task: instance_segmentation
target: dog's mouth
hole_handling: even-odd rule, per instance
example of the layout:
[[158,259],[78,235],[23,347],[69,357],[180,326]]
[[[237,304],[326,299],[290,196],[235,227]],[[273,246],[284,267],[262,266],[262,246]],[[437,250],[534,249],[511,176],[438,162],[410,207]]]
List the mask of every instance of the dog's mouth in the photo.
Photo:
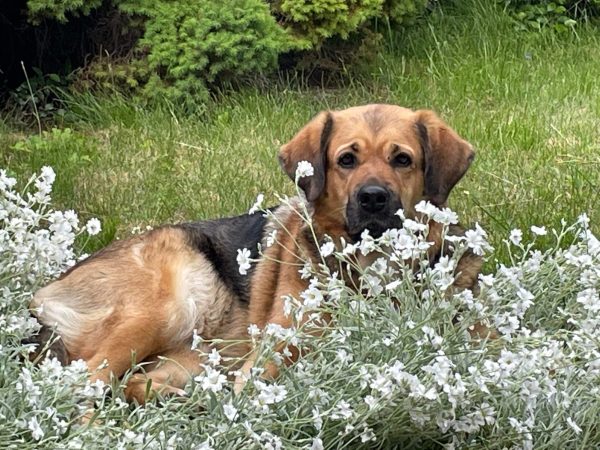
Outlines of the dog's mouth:
[[379,238],[386,230],[394,228],[400,228],[402,225],[402,220],[397,215],[391,216],[393,217],[372,219],[367,221],[362,221],[358,223],[347,223],[347,231],[350,238],[353,242],[357,242],[361,240],[361,236],[365,230],[368,230],[370,236],[374,238]]
[[369,230],[369,235],[377,239],[387,230],[391,228],[398,228],[402,227],[402,219],[395,213],[403,207],[400,201],[392,201],[386,209],[376,213],[367,211],[355,202],[349,202],[346,208],[346,230],[350,238],[353,242],[357,242],[361,240],[361,236],[365,230]]

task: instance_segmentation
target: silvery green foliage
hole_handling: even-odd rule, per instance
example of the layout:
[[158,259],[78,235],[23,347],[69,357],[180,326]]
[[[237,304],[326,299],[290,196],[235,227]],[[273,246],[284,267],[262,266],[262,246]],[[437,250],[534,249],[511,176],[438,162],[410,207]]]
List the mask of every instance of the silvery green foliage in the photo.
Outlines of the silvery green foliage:
[[[451,286],[457,261],[466,250],[489,252],[485,231],[478,225],[463,237],[446,236],[454,250],[452,255],[443,255],[433,267],[417,261],[427,249],[428,217],[447,225],[456,222],[456,214],[425,204],[418,205],[422,220],[405,220],[402,229],[389,231],[377,240],[365,233],[361,242],[338,248],[330,241],[321,242],[322,264],[298,268],[310,286],[297,298],[286,298],[285,309],[295,326],[289,329],[272,324],[261,329],[251,324],[248,335],[260,353],[258,363],[241,396],[232,394],[232,378],[224,367],[231,362],[212,349],[203,361],[205,372],[187,385],[188,399],[173,398],[139,407],[125,405],[118,382],[108,396],[102,386],[86,384],[81,375],[84,367],[80,362],[64,368],[49,360],[38,367],[18,362],[16,356],[25,352],[19,341],[32,330],[23,311],[33,287],[73,263],[72,239],[36,240],[35,233],[46,228],[49,236],[70,236],[65,227],[56,227],[45,191],[43,202],[18,201],[11,182],[2,171],[2,214],[44,216],[25,227],[2,220],[2,312],[0,401],[0,440],[22,448],[36,448],[43,444],[57,448],[240,448],[298,448],[313,449],[346,447],[481,448],[588,448],[600,442],[596,420],[599,408],[600,340],[600,241],[590,233],[586,216],[554,233],[556,246],[546,250],[536,249],[536,243],[523,243],[520,230],[513,230],[505,243],[510,250],[510,264],[499,264],[494,272],[480,276],[479,292],[454,292]],[[285,367],[276,382],[259,377],[265,360],[283,361],[290,348],[274,353],[274,344],[282,342],[307,351],[295,365]],[[85,426],[77,419],[91,399],[96,399],[97,425]],[[498,339],[472,338],[468,330],[479,323],[498,331]],[[308,207],[301,199],[280,198],[294,207],[310,226]],[[356,261],[374,252],[386,254],[362,271]],[[351,266],[359,274],[354,285],[343,281]],[[189,336],[194,348],[207,349],[200,336]],[[15,243],[16,235],[30,244],[30,253]],[[281,236],[272,234],[265,245],[276,245]],[[537,224],[533,234],[540,235],[549,232]],[[257,201],[254,212],[267,214]],[[37,244],[49,242],[45,254]],[[29,186],[35,197],[35,181]],[[253,262],[243,257],[244,266]],[[326,312],[332,321],[322,320]]]
[[[27,442],[32,446],[48,444],[69,435],[69,429],[72,418],[81,415],[82,404],[104,394],[103,386],[89,383],[85,376],[87,368],[84,362],[76,361],[67,367],[62,367],[56,359],[45,359],[37,368],[23,361],[28,355],[31,346],[22,344],[21,340],[36,332],[39,326],[25,308],[35,290],[51,278],[56,276],[75,263],[77,258],[73,249],[74,240],[82,232],[77,215],[72,211],[58,211],[51,208],[50,201],[55,174],[51,167],[44,167],[39,175],[31,176],[21,194],[17,189],[17,180],[8,176],[6,170],[0,170],[0,365],[0,441],[4,445],[12,444],[21,449]],[[99,231],[99,221],[92,219],[86,225],[89,235]]]

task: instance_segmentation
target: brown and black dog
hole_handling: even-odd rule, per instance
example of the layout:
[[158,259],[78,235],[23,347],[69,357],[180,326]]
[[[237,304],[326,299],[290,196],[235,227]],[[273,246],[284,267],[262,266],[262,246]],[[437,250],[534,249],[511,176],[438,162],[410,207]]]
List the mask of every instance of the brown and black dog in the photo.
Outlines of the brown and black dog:
[[[204,340],[246,341],[249,323],[263,328],[268,322],[290,327],[291,319],[285,316],[282,297],[289,295],[296,297],[308,287],[298,271],[299,263],[318,257],[317,244],[301,218],[287,206],[273,208],[274,220],[259,214],[163,227],[130,239],[116,242],[73,267],[57,280],[37,292],[30,307],[44,327],[40,340],[52,329],[61,337],[60,345],[64,362],[82,358],[88,363],[92,379],[108,382],[111,376],[121,377],[131,366],[133,351],[138,362],[148,362],[145,373],[137,373],[130,378],[125,392],[127,398],[145,401],[147,381],[151,379],[153,392],[182,394],[187,381],[202,370],[197,352],[190,348],[194,329]],[[283,169],[293,180],[299,161],[309,161],[314,169],[314,175],[298,180],[311,212],[317,240],[327,235],[339,245],[341,238],[348,242],[357,241],[365,228],[376,238],[386,229],[402,226],[396,211],[403,208],[406,217],[415,217],[414,205],[426,199],[438,206],[444,206],[451,190],[466,172],[474,157],[472,147],[430,110],[415,111],[392,105],[367,105],[344,110],[321,112],[281,148],[279,156]],[[274,229],[279,230],[277,244],[264,249],[265,256],[244,276],[238,272],[237,249],[248,248],[256,259],[258,244]],[[457,266],[456,288],[473,288],[482,263],[479,257],[467,252]],[[428,239],[436,244],[430,250],[430,261],[435,261],[440,251],[439,228],[433,224]],[[226,356],[244,356],[251,347],[242,344],[222,349]],[[244,364],[243,371],[248,372],[254,363],[251,355]],[[277,366],[269,365],[266,376],[277,376]],[[157,365],[159,355],[164,362]]]

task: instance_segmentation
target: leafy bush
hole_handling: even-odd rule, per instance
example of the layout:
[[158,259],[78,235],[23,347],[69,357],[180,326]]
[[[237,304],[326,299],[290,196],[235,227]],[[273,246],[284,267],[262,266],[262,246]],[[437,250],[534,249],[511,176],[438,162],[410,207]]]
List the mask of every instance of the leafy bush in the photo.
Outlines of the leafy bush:
[[433,3],[427,0],[385,0],[383,9],[384,13],[384,17],[397,24],[402,24],[411,23],[422,14],[426,7]]
[[[290,50],[304,50],[323,59],[319,51],[331,44],[335,50],[334,59],[353,55],[364,41],[377,42],[377,38],[373,36],[373,25],[377,20],[397,25],[410,23],[424,11],[428,0],[284,0],[271,2],[264,0],[226,0],[217,2],[209,0],[115,0],[112,4],[121,14],[103,22],[116,23],[116,28],[109,35],[122,35],[136,28],[142,37],[128,49],[123,49],[120,42],[99,42],[98,47],[110,53],[116,47],[114,59],[99,54],[83,74],[84,81],[98,80],[100,85],[121,87],[143,92],[148,98],[162,93],[176,103],[193,103],[206,98],[210,85],[220,85],[244,76],[274,69],[279,55]],[[29,14],[36,22],[44,18],[52,18],[65,22],[70,17],[88,14],[102,4],[101,0],[91,2],[46,0],[28,0]],[[344,41],[344,45],[338,45],[339,40]]]
[[245,75],[275,68],[278,54],[286,48],[286,36],[270,14],[268,7],[262,0],[226,0],[217,2],[210,0],[181,0],[173,2],[159,2],[144,11],[148,16],[144,35],[138,44],[147,56],[147,61],[152,73],[144,89],[146,93],[164,92],[174,101],[194,101],[205,98],[207,94],[206,83],[223,82]]
[[45,18],[52,18],[63,23],[67,22],[69,19],[68,15],[76,17],[81,14],[86,16],[93,10],[97,8],[102,4],[102,0],[28,0],[27,5],[30,17],[34,23],[38,23]]
[[[308,449],[393,447],[432,448],[591,448],[600,442],[597,415],[599,407],[600,341],[600,241],[589,231],[587,217],[582,215],[577,223],[554,232],[555,244],[546,251],[535,250],[536,243],[523,243],[520,230],[513,230],[505,243],[510,252],[511,265],[499,265],[494,273],[480,276],[479,292],[453,292],[451,286],[458,257],[468,248],[478,253],[488,249],[485,232],[478,226],[464,237],[446,236],[455,248],[454,256],[442,257],[433,268],[427,263],[413,265],[427,250],[427,217],[432,216],[446,227],[456,219],[452,212],[421,203],[422,221],[405,221],[402,229],[391,230],[376,240],[365,234],[361,242],[338,250],[324,242],[321,253],[337,259],[339,270],[333,273],[325,264],[303,269],[311,284],[301,299],[286,299],[296,326],[287,330],[270,324],[263,331],[250,326],[249,333],[259,350],[260,359],[283,360],[273,349],[273,343],[282,341],[311,350],[270,384],[259,378],[256,372],[240,395],[233,395],[230,382],[220,372],[226,363],[214,352],[206,362],[205,371],[187,386],[188,399],[173,398],[139,407],[123,403],[122,388],[117,382],[108,397],[102,384],[89,384],[83,376],[85,367],[80,361],[63,368],[54,360],[45,360],[38,368],[17,359],[29,350],[19,342],[37,328],[24,309],[34,289],[75,262],[72,243],[80,227],[73,211],[53,211],[48,200],[55,174],[47,167],[27,184],[29,195],[16,192],[16,181],[0,170],[0,368],[0,441],[19,448],[193,448],[206,450],[218,448],[299,448]],[[357,256],[375,251],[388,252],[394,264],[380,258],[360,273],[358,289],[347,286],[339,276]],[[472,337],[468,330],[477,322],[496,328],[500,337],[490,340]],[[99,420],[88,428],[77,420],[94,398]],[[299,214],[307,214],[304,204],[291,200]],[[531,227],[537,237],[548,232],[544,227]],[[308,314],[308,322],[300,326],[297,317]],[[96,232],[98,223],[90,223],[85,229]],[[323,323],[323,314],[331,314],[332,322]]]
[[283,0],[274,4],[273,8],[275,12],[283,17],[287,28],[292,31],[297,40],[296,45],[302,48],[311,48],[320,46],[326,39],[336,35],[341,37],[346,38],[368,20],[381,15],[383,0]]
[[506,5],[511,9],[514,16],[518,21],[523,29],[539,30],[543,28],[549,27],[559,31],[565,31],[576,25],[578,20],[585,19],[597,16],[600,12],[600,0],[503,0]]
[[10,93],[10,98],[16,109],[16,116],[27,123],[32,123],[56,115],[62,116],[65,112],[56,95],[56,91],[68,86],[69,77],[61,77],[56,74],[50,74],[44,75],[39,69],[33,68],[33,74],[28,76],[28,79]]

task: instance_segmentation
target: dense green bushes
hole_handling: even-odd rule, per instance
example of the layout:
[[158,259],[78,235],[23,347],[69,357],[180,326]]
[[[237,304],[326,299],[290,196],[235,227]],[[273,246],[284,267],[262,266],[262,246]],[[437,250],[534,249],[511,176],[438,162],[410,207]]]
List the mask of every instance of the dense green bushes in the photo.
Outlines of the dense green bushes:
[[[80,85],[124,88],[147,98],[167,98],[178,105],[201,104],[211,89],[255,74],[268,72],[277,68],[280,55],[286,55],[285,66],[332,68],[348,58],[360,59],[373,52],[380,30],[396,29],[411,24],[426,11],[439,3],[452,4],[450,0],[298,0],[74,0],[27,0],[29,19],[34,25],[46,20],[67,22],[92,13],[99,18],[93,22],[105,28],[89,36],[112,36],[112,40],[98,40],[96,55],[88,61],[78,78]],[[600,14],[600,0],[495,0],[516,18],[517,27],[536,30],[549,27],[559,31],[571,29],[579,20]]]
[[[103,54],[99,55],[83,73],[87,86],[90,82],[130,88],[151,98],[159,94],[179,103],[193,99],[195,103],[207,97],[210,85],[220,85],[247,75],[276,69],[279,55],[293,50],[296,60],[311,52],[319,52],[327,47],[333,38],[344,41],[342,56],[352,55],[366,35],[372,38],[372,26],[377,20],[397,25],[410,23],[425,10],[428,0],[285,0],[275,1],[255,0],[175,0],[171,1],[149,0],[114,0],[110,5],[120,13],[119,34],[137,27],[140,37],[128,51],[106,57],[112,50],[103,42]],[[35,22],[47,18],[65,21],[72,17],[89,14],[93,9],[101,6],[101,0],[86,2],[79,0],[28,0],[30,18]]]

